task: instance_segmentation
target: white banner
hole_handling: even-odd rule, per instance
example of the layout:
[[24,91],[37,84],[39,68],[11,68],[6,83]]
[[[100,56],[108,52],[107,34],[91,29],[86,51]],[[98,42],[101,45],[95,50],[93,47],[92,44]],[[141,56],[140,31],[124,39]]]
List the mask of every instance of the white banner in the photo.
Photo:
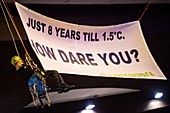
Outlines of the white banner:
[[115,77],[136,78],[164,79],[166,78],[157,65],[152,56],[145,42],[140,25],[139,21],[136,21],[123,24],[107,26],[88,26],[69,23],[64,22],[50,18],[35,12],[15,2],[24,27],[28,36],[31,45],[36,54],[40,61],[44,69],[49,70],[57,70],[61,73],[76,74],[80,75],[99,76]]

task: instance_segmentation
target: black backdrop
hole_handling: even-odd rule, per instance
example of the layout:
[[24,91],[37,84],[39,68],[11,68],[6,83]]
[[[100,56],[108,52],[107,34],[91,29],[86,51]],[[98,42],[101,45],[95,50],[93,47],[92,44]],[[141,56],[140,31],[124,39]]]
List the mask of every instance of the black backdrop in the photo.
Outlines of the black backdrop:
[[[140,89],[144,92],[138,94],[116,96],[110,99],[104,98],[110,100],[110,101],[105,102],[103,98],[99,101],[112,104],[111,105],[101,104],[100,109],[106,111],[108,108],[113,113],[114,110],[118,112],[125,112],[126,110],[130,112],[137,112],[142,111],[143,107],[142,103],[146,102],[144,98],[142,97],[144,94],[147,99],[148,92],[152,92],[157,89],[165,90],[166,93],[169,94],[169,80],[170,76],[169,73],[170,61],[169,59],[170,55],[168,54],[169,50],[170,35],[169,31],[170,21],[170,4],[151,4],[141,20],[141,24],[144,36],[150,50],[152,54],[158,65],[168,79],[167,81],[155,80],[143,80],[123,79],[115,78],[111,79],[105,78],[102,79],[94,77],[78,76],[77,75],[67,76],[67,74],[63,74],[63,77],[70,83],[76,84],[77,88],[94,87],[124,87],[131,88]],[[118,24],[131,21],[138,20],[147,5],[145,4],[107,5],[46,5],[22,4],[35,11],[53,18],[68,22],[85,25],[109,25]],[[5,21],[1,10],[0,13],[0,37],[5,37],[6,40],[0,40],[0,47],[1,59],[0,63],[1,67],[0,86],[1,90],[0,97],[0,112],[5,113],[30,112],[45,112],[45,110],[24,110],[20,111],[24,106],[31,102],[31,98],[27,87],[23,81],[17,76],[15,71],[10,62],[11,57],[16,54],[12,40],[6,25],[5,26]],[[41,66],[37,58],[30,47],[25,33],[21,23],[16,9],[14,4],[8,4],[11,12],[21,33],[21,36],[25,39],[24,44],[25,43],[31,55],[37,64]],[[77,105],[77,103],[72,103],[68,103],[68,105],[63,104],[55,106],[55,109],[52,106],[49,112],[58,108],[62,112],[66,112],[63,107],[68,107],[67,111],[74,112],[79,108],[74,109],[68,106]],[[21,56],[24,56],[24,51],[19,40],[17,42]],[[128,101],[133,101],[128,107],[124,104]],[[116,106],[115,110],[112,107],[112,105]],[[142,98],[141,101],[137,99]],[[89,81],[87,83],[83,81]]]

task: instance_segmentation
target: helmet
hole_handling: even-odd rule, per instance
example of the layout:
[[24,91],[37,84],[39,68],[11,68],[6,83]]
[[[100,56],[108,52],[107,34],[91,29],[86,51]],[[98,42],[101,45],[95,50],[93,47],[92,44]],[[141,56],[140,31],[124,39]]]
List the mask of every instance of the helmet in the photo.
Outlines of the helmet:
[[13,56],[11,59],[11,64],[15,66],[16,66],[17,62],[19,61],[23,62],[23,60],[19,57],[21,56]]

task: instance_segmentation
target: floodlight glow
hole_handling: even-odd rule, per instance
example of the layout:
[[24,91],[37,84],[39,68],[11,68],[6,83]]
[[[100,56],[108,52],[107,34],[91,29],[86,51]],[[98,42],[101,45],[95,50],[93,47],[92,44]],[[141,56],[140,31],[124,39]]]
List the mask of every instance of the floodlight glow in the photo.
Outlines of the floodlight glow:
[[83,110],[79,113],[97,113],[95,111],[91,110]]
[[93,104],[88,105],[85,109],[88,110],[92,109],[96,106]]
[[163,95],[163,93],[162,92],[158,92],[157,94],[156,92],[155,98],[157,99],[162,97]]

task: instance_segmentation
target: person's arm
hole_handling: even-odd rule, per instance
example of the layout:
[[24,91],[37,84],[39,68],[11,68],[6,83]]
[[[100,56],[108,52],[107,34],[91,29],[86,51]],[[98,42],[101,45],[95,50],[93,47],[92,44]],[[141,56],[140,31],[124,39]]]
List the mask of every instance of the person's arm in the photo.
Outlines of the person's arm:
[[38,64],[35,64],[31,57],[29,55],[25,54],[25,61],[26,65],[29,65],[33,71],[38,71],[39,69],[37,65]]
[[45,70],[40,69],[37,65],[38,64],[35,64],[31,57],[29,55],[25,54],[25,59],[26,65],[30,66],[33,71],[36,72],[40,73],[41,75],[45,75]]

